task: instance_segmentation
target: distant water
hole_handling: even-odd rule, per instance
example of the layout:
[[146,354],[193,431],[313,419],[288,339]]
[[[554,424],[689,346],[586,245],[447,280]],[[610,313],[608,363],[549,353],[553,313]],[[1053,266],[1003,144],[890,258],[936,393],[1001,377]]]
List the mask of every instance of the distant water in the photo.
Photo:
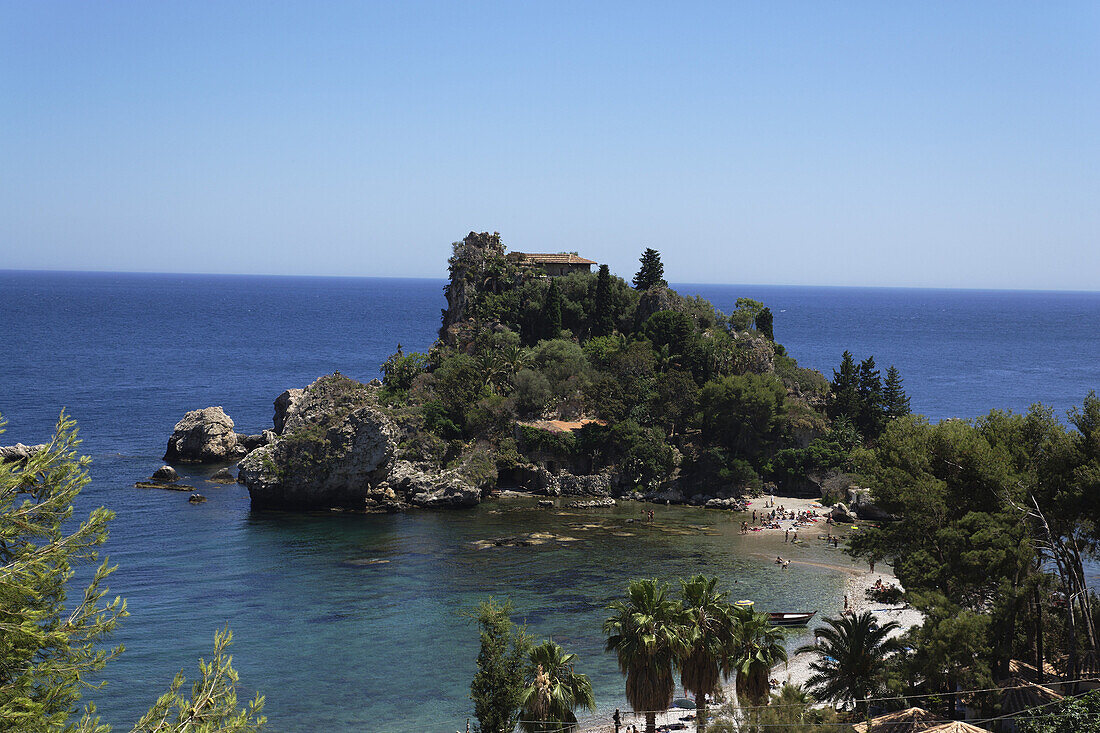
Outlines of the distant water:
[[[410,729],[447,732],[462,728],[471,706],[466,697],[476,651],[475,631],[459,612],[487,595],[510,596],[538,635],[550,634],[580,654],[604,713],[622,703],[622,682],[598,632],[603,609],[629,578],[648,573],[668,578],[697,571],[713,573],[764,608],[837,610],[842,574],[805,565],[780,574],[765,559],[777,551],[770,538],[741,538],[721,513],[661,507],[653,527],[634,524],[636,507],[580,513],[545,513],[523,499],[489,503],[471,511],[377,516],[251,512],[244,488],[204,483],[208,470],[185,475],[210,501],[191,507],[183,494],[132,489],[132,483],[157,468],[173,423],[187,410],[220,403],[245,433],[270,427],[274,396],[335,370],[364,381],[378,375],[378,364],[401,343],[406,350],[428,348],[438,328],[443,282],[434,280],[354,279],[0,272],[0,330],[6,352],[0,363],[0,411],[10,424],[0,443],[45,442],[63,405],[77,419],[94,465],[84,508],[103,503],[116,510],[108,552],[119,567],[110,589],[128,598],[132,614],[115,637],[129,648],[108,670],[109,689],[94,694],[107,720],[120,726],[134,721],[181,667],[192,674],[197,657],[209,652],[214,629],[228,622],[236,634],[235,658],[245,687],[263,690],[275,731],[373,731]],[[935,418],[976,416],[996,407],[1020,410],[1040,400],[1063,412],[1100,384],[1100,294],[685,285],[680,292],[703,295],[728,312],[739,295],[762,300],[774,310],[776,336],[801,363],[830,374],[845,348],[901,370],[915,410]],[[472,541],[520,532],[543,531],[575,539],[562,545],[477,550]],[[844,566],[843,556],[812,547],[798,548],[804,558]]]

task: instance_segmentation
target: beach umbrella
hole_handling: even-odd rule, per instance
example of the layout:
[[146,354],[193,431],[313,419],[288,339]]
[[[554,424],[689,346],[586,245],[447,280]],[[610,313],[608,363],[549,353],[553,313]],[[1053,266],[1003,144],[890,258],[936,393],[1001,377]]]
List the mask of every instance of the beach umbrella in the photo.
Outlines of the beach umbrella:
[[960,721],[952,721],[952,722],[924,729],[924,733],[989,733],[988,730]]
[[918,707],[912,707],[907,709],[893,712],[879,716],[870,720],[870,727],[866,721],[852,725],[855,733],[909,733],[919,731],[924,731],[942,722],[941,718],[935,714]]

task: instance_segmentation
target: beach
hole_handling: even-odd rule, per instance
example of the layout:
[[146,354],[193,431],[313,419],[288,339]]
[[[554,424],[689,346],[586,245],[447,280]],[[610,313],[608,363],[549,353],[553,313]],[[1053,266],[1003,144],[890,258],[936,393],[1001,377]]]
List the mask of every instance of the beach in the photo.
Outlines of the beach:
[[[895,605],[879,603],[868,599],[867,592],[878,582],[888,585],[900,585],[888,564],[877,565],[875,572],[849,565],[832,564],[801,559],[788,559],[792,565],[802,565],[834,571],[846,575],[842,592],[847,596],[848,606],[854,613],[871,612],[881,625],[894,620],[900,627],[891,633],[891,637],[902,635],[921,623],[921,613],[902,604]],[[778,520],[779,528],[761,528],[749,534],[775,535],[798,531],[804,533],[803,543],[830,531],[843,537],[850,525],[826,525],[823,518],[829,511],[816,499],[765,496],[749,501],[746,515],[752,528],[751,516],[755,509],[758,517],[780,507],[796,514],[809,511],[822,517],[816,522],[799,524],[795,519]],[[815,658],[812,654],[793,655],[793,651],[801,644],[788,642],[789,660],[773,668],[772,679],[780,684],[788,683],[804,686],[813,673],[810,667]],[[672,708],[657,715],[657,726],[684,724],[687,730],[694,730],[694,710]],[[620,710],[624,730],[631,723],[644,730],[645,717],[626,710]],[[583,726],[582,733],[609,733],[615,730],[610,722]],[[724,698],[731,702],[734,698],[733,681],[723,684]],[[824,623],[821,615],[815,616],[808,626],[811,630]],[[760,552],[751,554],[764,560],[772,560],[771,554]],[[685,692],[678,685],[675,695],[678,699]],[[610,712],[601,711],[601,718],[610,716]],[[773,539],[767,546],[775,545]]]

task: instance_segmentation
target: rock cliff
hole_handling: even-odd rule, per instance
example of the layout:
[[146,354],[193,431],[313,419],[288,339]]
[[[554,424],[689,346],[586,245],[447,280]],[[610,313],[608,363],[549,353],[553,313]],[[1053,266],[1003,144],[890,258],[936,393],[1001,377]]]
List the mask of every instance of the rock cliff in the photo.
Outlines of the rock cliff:
[[232,461],[245,454],[245,447],[239,444],[233,421],[220,406],[216,406],[188,412],[176,425],[168,443],[164,459],[169,462],[198,463],[215,463]]

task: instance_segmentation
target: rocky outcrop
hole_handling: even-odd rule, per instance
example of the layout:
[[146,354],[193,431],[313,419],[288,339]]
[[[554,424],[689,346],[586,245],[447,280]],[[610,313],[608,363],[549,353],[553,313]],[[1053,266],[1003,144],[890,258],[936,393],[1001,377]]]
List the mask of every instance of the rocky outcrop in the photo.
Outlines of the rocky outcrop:
[[579,508],[583,509],[592,508],[604,508],[616,506],[617,502],[611,496],[598,499],[594,499],[585,501],[575,501],[568,504],[567,508]]
[[176,424],[163,459],[170,462],[211,463],[227,462],[235,460],[245,453],[244,447],[239,444],[233,421],[219,405],[189,412]]
[[460,469],[435,471],[418,466],[407,461],[396,461],[386,482],[387,487],[396,495],[415,507],[464,507],[476,505],[480,500],[482,491],[467,478]]
[[284,431],[284,427],[286,423],[288,416],[296,412],[296,408],[302,397],[304,390],[296,388],[286,390],[275,399],[274,406],[275,411],[273,419],[274,427],[274,434],[281,435]]
[[240,480],[248,489],[254,507],[293,508],[339,507],[358,509],[368,508],[368,499],[387,498],[387,487],[382,486],[389,475],[395,447],[396,430],[386,411],[377,404],[372,389],[337,373],[318,379],[295,398],[292,390],[287,390],[280,434],[274,441],[251,452],[240,464]]
[[207,501],[206,497],[198,493],[194,493],[190,495],[188,501],[192,504],[196,504],[203,503]]
[[172,466],[164,465],[155,471],[151,476],[151,480],[155,482],[163,482],[165,483],[178,481],[180,477],[176,470]]
[[829,515],[835,522],[844,523],[850,523],[855,521],[847,506],[842,503],[838,503],[832,507]]
[[24,462],[34,455],[48,447],[46,444],[41,444],[29,446],[19,443],[12,446],[0,446],[0,463],[7,462]]
[[159,489],[175,491],[193,491],[195,487],[174,482],[150,481],[139,481],[134,484],[135,488],[150,489]]
[[208,481],[216,483],[230,484],[238,482],[236,478],[228,467],[223,467],[209,477]]
[[612,493],[612,478],[610,472],[603,472],[595,474],[578,476],[567,472],[563,472],[557,477],[562,495],[583,496],[610,497]]
[[237,434],[237,443],[243,448],[245,452],[249,452],[270,443],[276,437],[276,433],[270,430],[266,430],[259,434]]

